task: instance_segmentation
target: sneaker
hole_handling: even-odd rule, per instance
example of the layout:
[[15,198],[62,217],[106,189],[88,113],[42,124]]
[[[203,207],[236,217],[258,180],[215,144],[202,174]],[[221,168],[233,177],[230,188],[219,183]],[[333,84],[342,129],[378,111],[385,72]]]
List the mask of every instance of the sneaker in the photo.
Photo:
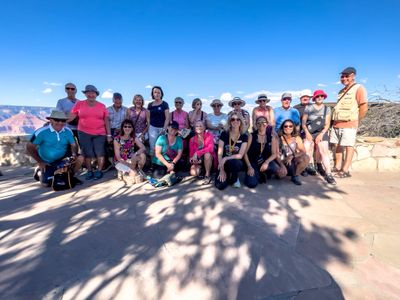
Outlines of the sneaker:
[[99,170],[96,170],[94,174],[94,179],[97,180],[102,178],[103,176],[103,172]]
[[303,170],[305,171],[301,172],[301,175],[304,177],[306,177],[310,174],[306,171],[308,170]]
[[85,176],[86,181],[87,180],[90,180],[94,178],[94,174],[93,171],[88,171]]
[[321,176],[325,177],[327,175],[324,169],[322,164],[321,163],[317,163],[316,165],[317,167],[317,171]]
[[240,181],[238,178],[237,181],[235,183],[234,182],[232,186],[235,188],[240,188],[241,186]]
[[36,181],[40,181],[41,169],[38,167],[36,167],[34,171],[34,173],[33,177]]
[[313,176],[317,175],[317,172],[312,164],[308,164],[310,165],[306,168],[306,170],[308,174]]
[[293,176],[292,175],[291,180],[295,185],[302,185],[301,180],[300,182],[299,176]]
[[331,175],[333,174],[327,174],[325,177],[325,179],[329,184],[336,185],[336,182],[333,176]]

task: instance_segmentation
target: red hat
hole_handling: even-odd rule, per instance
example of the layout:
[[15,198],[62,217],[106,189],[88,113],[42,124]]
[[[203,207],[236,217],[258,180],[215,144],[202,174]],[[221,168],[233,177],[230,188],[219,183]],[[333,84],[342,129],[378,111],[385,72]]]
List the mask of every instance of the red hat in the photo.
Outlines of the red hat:
[[314,91],[312,99],[314,102],[316,97],[321,95],[324,96],[324,100],[325,99],[327,98],[327,94],[322,90],[318,90]]

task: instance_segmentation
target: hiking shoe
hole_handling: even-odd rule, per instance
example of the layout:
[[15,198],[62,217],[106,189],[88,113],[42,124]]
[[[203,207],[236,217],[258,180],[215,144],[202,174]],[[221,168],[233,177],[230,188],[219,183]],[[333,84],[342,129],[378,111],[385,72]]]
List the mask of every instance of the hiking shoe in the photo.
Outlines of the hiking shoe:
[[321,176],[325,177],[327,175],[324,169],[322,164],[321,163],[317,163],[316,165],[317,167],[317,171]]
[[310,174],[306,171],[308,170],[305,170],[301,172],[301,175],[304,177],[306,177]]
[[103,176],[103,175],[102,171],[98,170],[96,170],[94,174],[94,179],[97,180],[101,179]]
[[329,184],[336,185],[336,181],[332,175],[333,174],[327,174],[325,177],[325,179]]
[[311,163],[306,169],[306,170],[308,174],[313,176],[317,175],[317,172]]
[[41,170],[40,167],[36,167],[34,171],[34,173],[33,177],[36,181],[40,181]]
[[238,180],[234,183],[233,184],[232,186],[235,188],[240,188],[241,186],[239,179],[236,179]]
[[301,180],[300,182],[299,176],[293,176],[292,175],[291,180],[295,185],[302,185]]
[[94,178],[94,174],[93,171],[88,171],[85,176],[85,179],[88,180],[92,180]]

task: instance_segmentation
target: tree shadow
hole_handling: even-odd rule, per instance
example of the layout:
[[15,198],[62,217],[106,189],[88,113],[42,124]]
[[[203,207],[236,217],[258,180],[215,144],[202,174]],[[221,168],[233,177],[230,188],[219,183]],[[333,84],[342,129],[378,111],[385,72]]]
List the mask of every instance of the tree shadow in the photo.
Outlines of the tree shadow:
[[309,227],[302,224],[302,209],[324,202],[331,203],[336,200],[333,196],[344,192],[337,188],[329,188],[315,179],[298,188],[286,180],[274,180],[253,190],[245,188],[220,191],[211,186],[203,186],[189,178],[171,188],[155,189],[145,184],[129,187],[108,175],[102,181],[87,183],[73,190],[56,193],[43,189],[26,176],[0,182],[3,191],[6,185],[8,194],[0,199],[0,298],[98,299],[115,299],[119,298],[150,299],[188,298],[193,299],[283,299],[304,295],[324,295],[324,299],[343,299],[341,289],[325,268],[328,261],[335,260],[344,265],[349,264],[350,256],[342,247],[344,242],[357,240],[357,234],[349,228],[343,230],[312,223]]

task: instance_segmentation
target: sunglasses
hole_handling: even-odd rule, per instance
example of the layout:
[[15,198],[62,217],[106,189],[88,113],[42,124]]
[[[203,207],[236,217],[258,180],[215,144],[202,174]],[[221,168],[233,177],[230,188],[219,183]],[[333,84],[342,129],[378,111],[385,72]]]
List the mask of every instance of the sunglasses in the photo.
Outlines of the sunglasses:
[[342,73],[341,78],[348,78],[353,74],[343,74]]
[[174,103],[176,104],[180,104],[181,106],[182,102],[178,101]]
[[131,126],[123,126],[123,128],[134,128]]
[[287,128],[293,128],[293,125],[285,125],[282,127]]
[[66,123],[65,122],[67,121],[64,119],[52,119],[56,122]]
[[241,105],[241,102],[234,102],[231,104],[235,106],[236,105]]
[[267,125],[267,122],[257,122],[257,126],[264,125],[264,126]]
[[291,101],[293,99],[289,98],[283,98],[282,101]]
[[319,95],[314,98],[326,98],[322,95]]
[[221,107],[223,105],[218,105],[220,104],[216,105],[212,105],[212,107]]
[[264,99],[260,99],[257,101],[262,102],[266,102],[266,100]]
[[240,121],[240,119],[238,118],[231,118],[230,122],[231,120],[231,122],[234,121]]
[[72,87],[67,87],[64,89],[73,91],[76,89]]

